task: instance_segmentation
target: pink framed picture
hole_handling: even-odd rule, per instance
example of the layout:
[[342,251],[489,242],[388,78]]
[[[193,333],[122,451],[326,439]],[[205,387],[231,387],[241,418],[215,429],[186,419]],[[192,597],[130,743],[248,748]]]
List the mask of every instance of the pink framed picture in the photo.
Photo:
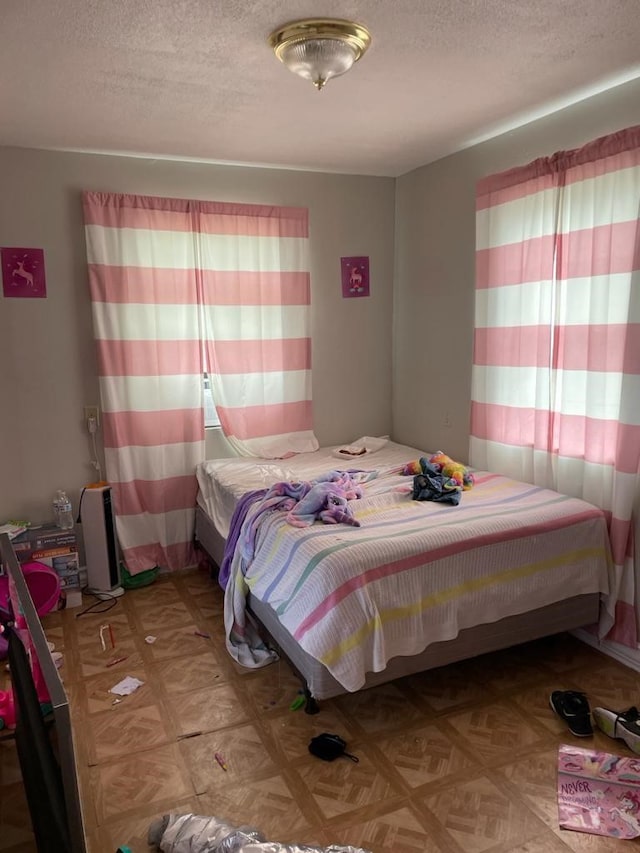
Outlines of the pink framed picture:
[[341,266],[342,296],[345,298],[369,296],[370,292],[369,271],[369,256],[358,256],[356,257],[341,257]]
[[4,297],[46,297],[46,284],[44,262],[44,250],[34,248],[1,248],[0,253],[2,268],[3,291]]

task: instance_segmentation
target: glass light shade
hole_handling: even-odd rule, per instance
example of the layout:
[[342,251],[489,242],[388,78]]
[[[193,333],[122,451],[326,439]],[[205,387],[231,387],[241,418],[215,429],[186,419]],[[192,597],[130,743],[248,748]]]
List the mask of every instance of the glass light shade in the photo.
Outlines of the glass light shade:
[[311,39],[303,42],[294,42],[284,47],[280,55],[281,61],[293,72],[307,79],[311,80],[318,89],[322,88],[329,79],[343,74],[351,68],[356,59],[356,51],[348,44],[332,39]]
[[361,25],[338,19],[325,20],[309,19],[290,23],[272,33],[269,40],[278,58],[293,72],[306,79],[310,79],[319,91],[329,79],[346,73],[365,51],[371,40],[369,32]]

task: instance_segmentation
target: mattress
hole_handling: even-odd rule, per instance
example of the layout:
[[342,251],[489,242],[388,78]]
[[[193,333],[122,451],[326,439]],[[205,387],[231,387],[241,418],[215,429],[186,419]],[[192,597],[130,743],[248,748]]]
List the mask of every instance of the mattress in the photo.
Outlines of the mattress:
[[[366,683],[368,673],[384,671],[392,658],[417,656],[432,644],[450,641],[467,629],[527,613],[579,596],[602,595],[605,601],[611,584],[611,564],[604,512],[583,501],[487,472],[476,472],[476,486],[464,493],[459,506],[411,500],[411,478],[400,475],[400,466],[418,455],[416,449],[390,444],[366,460],[366,470],[377,469],[377,476],[363,486],[363,498],[349,503],[361,527],[316,524],[302,529],[288,524],[285,513],[269,512],[258,518],[258,507],[250,507],[245,524],[252,526],[256,547],[250,554],[246,548],[236,549],[225,599],[225,621],[228,651],[244,666],[261,666],[273,659],[245,616],[246,596],[265,604],[304,653],[320,663],[345,690],[356,691]],[[263,483],[252,482],[251,488],[309,475],[340,466],[331,452],[308,454],[314,458],[309,468],[298,458],[289,467],[258,465]],[[246,488],[248,482],[232,485],[231,465],[220,466],[228,482],[227,493]],[[253,463],[242,460],[242,470],[248,472]]]
[[289,481],[311,480],[332,469],[356,468],[367,471],[388,469],[405,463],[420,456],[421,452],[414,448],[386,440],[380,449],[350,459],[336,456],[341,446],[324,447],[315,452],[298,454],[288,459],[278,460],[258,458],[236,458],[207,460],[197,465],[196,474],[199,488],[197,501],[213,522],[220,535],[226,540],[232,516],[239,499],[247,492],[269,487],[278,482]]

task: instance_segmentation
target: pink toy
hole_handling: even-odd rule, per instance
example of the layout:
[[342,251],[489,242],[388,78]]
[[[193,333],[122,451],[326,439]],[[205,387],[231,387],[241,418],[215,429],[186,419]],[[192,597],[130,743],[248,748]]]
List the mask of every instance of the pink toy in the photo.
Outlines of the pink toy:
[[473,475],[465,465],[452,459],[441,451],[429,457],[429,462],[439,468],[440,472],[446,477],[452,479],[461,487],[466,490],[472,487],[474,480]]
[[0,691],[0,719],[3,724],[0,728],[4,727],[9,728],[13,728],[16,721],[13,694],[11,690],[7,691]]
[[294,526],[305,527],[312,525],[318,517],[325,523],[346,523],[356,527],[361,524],[354,518],[347,502],[349,494],[354,492],[343,490],[338,482],[320,482],[313,486],[309,491],[289,512],[287,516],[287,522]]
[[434,466],[445,477],[454,481],[456,485],[465,490],[470,489],[474,483],[474,476],[464,464],[455,461],[441,451],[430,456],[409,462],[403,467],[402,474],[414,476],[423,474],[423,461],[427,462]]
[[[28,588],[39,616],[43,616],[54,609],[59,599],[61,586],[60,579],[54,569],[41,562],[34,561],[25,563],[21,567]],[[9,590],[8,576],[1,576],[0,581],[0,610],[8,612]]]

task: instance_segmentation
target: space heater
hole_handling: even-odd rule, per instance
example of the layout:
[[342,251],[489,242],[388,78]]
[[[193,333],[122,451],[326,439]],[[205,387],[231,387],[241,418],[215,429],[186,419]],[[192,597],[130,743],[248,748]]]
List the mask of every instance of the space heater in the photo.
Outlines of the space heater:
[[87,573],[87,592],[106,599],[122,595],[124,591],[120,583],[118,547],[115,525],[115,518],[112,505],[112,494],[110,485],[87,487],[82,497],[81,510],[81,517]]

